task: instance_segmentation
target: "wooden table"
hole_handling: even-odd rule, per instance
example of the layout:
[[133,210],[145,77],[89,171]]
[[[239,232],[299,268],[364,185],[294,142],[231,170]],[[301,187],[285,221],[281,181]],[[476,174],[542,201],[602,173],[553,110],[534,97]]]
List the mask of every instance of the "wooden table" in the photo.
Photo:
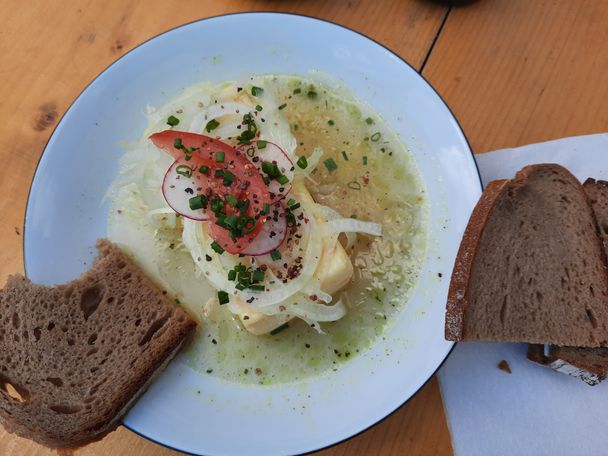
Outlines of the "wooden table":
[[[460,121],[476,153],[571,135],[608,131],[608,52],[604,51],[608,36],[608,0],[480,0],[468,6],[451,7],[425,0],[214,0],[86,1],[0,0],[3,21],[0,30],[0,123],[0,195],[0,283],[12,272],[22,271],[22,227],[27,194],[37,160],[51,132],[72,101],[101,70],[134,46],[161,32],[188,21],[224,13],[255,10],[291,11],[335,21],[373,37],[406,59],[430,81],[449,104]],[[319,453],[325,455],[419,455],[452,454],[451,445],[437,383],[433,378],[417,396],[389,418],[355,438]],[[122,428],[100,441],[76,452],[80,455],[167,455],[176,453],[155,445]],[[0,455],[48,455],[50,451],[0,430]]]

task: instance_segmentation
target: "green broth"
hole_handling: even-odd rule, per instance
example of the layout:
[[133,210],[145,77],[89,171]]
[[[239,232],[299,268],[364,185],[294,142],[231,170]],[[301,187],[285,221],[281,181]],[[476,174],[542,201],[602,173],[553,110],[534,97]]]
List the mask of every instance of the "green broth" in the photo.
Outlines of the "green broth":
[[387,327],[406,302],[410,291],[416,283],[425,248],[426,205],[424,188],[410,153],[379,117],[355,101],[343,88],[331,89],[327,86],[288,76],[268,76],[255,81],[274,94],[287,118],[298,144],[296,155],[310,156],[315,147],[322,147],[324,155],[306,183],[309,190],[317,202],[331,207],[345,216],[382,223],[383,235],[380,239],[360,234],[349,254],[355,268],[354,278],[340,294],[348,309],[347,315],[337,322],[321,324],[325,334],[319,334],[302,321],[292,321],[289,328],[273,336],[254,336],[246,331],[235,317],[223,306],[213,321],[203,321],[201,333],[189,351],[190,364],[195,369],[232,381],[256,384],[268,384],[295,381],[336,369],[370,346]]

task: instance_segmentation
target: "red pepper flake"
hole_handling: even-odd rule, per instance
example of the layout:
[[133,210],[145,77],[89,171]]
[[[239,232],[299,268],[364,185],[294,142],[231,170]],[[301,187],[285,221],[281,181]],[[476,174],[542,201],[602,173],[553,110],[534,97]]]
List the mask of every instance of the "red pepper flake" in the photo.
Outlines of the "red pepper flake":
[[286,308],[284,305],[280,305],[279,308],[280,311],[283,312],[287,309]]
[[362,179],[364,183],[364,185],[368,185],[369,183],[369,177],[368,175],[364,175],[363,174]]
[[311,295],[309,297],[312,301],[316,301],[318,300],[318,296],[315,294]]
[[256,375],[261,375],[262,373],[262,369],[260,368],[255,368],[255,371]]

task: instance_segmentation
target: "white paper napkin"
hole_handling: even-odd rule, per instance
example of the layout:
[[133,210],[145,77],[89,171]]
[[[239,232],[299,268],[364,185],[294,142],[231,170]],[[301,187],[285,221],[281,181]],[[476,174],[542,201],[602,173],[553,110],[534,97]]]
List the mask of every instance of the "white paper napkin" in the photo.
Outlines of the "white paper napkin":
[[[608,380],[592,388],[581,381],[528,361],[526,357],[526,344],[459,343],[439,372],[440,385],[456,456],[522,455],[608,455]],[[476,156],[484,186],[493,179],[510,178],[525,165],[535,163],[559,163],[566,167],[583,182],[588,176],[608,180],[608,133],[563,139],[511,149],[505,149]],[[507,360],[513,373],[508,374],[497,367],[500,360]]]

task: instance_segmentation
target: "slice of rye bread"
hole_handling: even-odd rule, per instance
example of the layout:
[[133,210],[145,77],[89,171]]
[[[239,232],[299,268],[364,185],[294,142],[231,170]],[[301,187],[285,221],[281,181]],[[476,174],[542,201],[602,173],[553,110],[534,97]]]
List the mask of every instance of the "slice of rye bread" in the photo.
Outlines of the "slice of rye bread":
[[[528,358],[533,361],[546,365],[558,371],[581,379],[591,385],[596,385],[608,377],[608,348],[588,348],[549,346],[546,354],[543,345],[529,345]],[[605,252],[608,256],[608,182],[599,180],[590,179],[585,180],[583,187],[590,201],[596,217]]]
[[157,375],[162,371],[195,329],[196,323],[182,310],[174,305],[116,246],[102,239],[97,245],[100,254],[90,270],[72,282],[54,287],[39,286],[18,275],[12,275],[0,293],[0,420],[7,430],[50,447],[74,447],[101,438],[116,428],[120,420]]
[[461,243],[451,280],[446,311],[445,335],[448,340],[472,340],[539,343],[581,347],[599,347],[608,343],[608,277],[605,256],[597,230],[595,217],[583,188],[576,178],[563,167],[553,164],[525,166],[511,181],[502,180],[490,183],[474,210]]

